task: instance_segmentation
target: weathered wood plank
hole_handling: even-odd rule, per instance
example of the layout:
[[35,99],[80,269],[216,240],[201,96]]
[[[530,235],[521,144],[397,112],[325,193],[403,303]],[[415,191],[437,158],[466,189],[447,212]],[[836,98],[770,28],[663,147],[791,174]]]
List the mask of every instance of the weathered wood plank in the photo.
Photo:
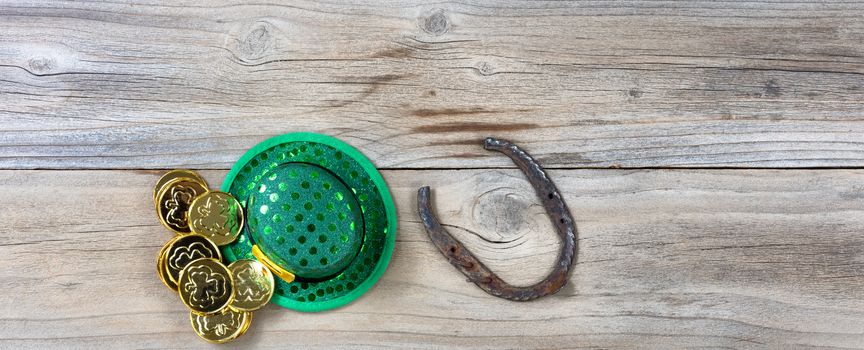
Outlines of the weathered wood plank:
[[[256,314],[250,333],[229,348],[441,348],[703,348],[864,348],[864,188],[860,184],[864,171],[790,170],[551,170],[577,221],[580,235],[580,253],[570,284],[557,295],[526,304],[492,298],[469,283],[433,249],[414,214],[415,189],[423,184],[432,185],[435,204],[444,223],[495,269],[514,282],[527,283],[542,277],[553,260],[558,242],[530,187],[516,170],[384,171],[396,199],[401,220],[395,256],[383,280],[367,295],[348,307],[320,314],[295,313],[272,306]],[[150,190],[159,173],[145,171],[0,171],[0,192],[6,194],[0,217],[0,279],[4,297],[0,299],[0,349],[83,348],[208,348],[190,331],[183,305],[160,284],[154,271],[154,256],[169,235],[153,216]],[[216,187],[224,171],[202,173]]]
[[0,4],[0,168],[227,168],[248,148],[269,136],[292,131],[315,131],[338,136],[366,151],[383,168],[507,167],[509,161],[481,150],[479,140],[488,135],[509,138],[529,148],[546,167],[864,167],[864,97],[864,2],[683,1],[679,2],[444,2],[404,1],[373,4],[362,2],[272,2],[251,4],[221,1],[129,2],[9,1]]

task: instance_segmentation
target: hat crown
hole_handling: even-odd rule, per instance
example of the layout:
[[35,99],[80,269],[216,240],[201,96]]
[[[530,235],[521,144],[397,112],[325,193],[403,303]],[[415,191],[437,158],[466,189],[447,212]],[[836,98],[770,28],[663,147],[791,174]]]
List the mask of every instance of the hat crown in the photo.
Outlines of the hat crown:
[[269,170],[251,192],[247,202],[248,228],[255,242],[268,257],[283,268],[294,273],[299,280],[318,280],[336,276],[348,267],[361,248],[364,235],[364,224],[362,210],[354,192],[338,177],[328,170],[319,166],[307,163],[286,163]]

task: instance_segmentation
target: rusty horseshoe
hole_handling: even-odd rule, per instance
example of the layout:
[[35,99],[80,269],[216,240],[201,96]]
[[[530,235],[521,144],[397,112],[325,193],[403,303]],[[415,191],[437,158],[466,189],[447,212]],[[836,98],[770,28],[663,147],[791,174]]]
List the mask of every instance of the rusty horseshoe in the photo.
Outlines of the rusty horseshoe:
[[488,293],[494,296],[515,301],[527,301],[555,293],[563,287],[567,280],[568,273],[576,255],[577,250],[576,231],[573,219],[557,188],[544,171],[531,156],[511,142],[487,137],[484,141],[484,149],[504,153],[521,169],[537,193],[555,228],[563,243],[553,270],[546,278],[535,284],[523,287],[510,285],[490,270],[457,240],[444,229],[432,211],[430,203],[430,190],[427,185],[419,189],[417,198],[419,215],[433,244],[446,256],[451,264],[467,276],[469,280]]

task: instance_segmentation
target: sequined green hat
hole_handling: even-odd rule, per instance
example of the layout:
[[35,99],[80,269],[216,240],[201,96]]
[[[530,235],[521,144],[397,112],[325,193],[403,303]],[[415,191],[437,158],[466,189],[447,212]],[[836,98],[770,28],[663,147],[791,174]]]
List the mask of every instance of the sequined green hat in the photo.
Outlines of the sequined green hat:
[[229,261],[255,258],[252,251],[254,244],[273,264],[297,276],[293,281],[277,278],[273,301],[283,307],[300,311],[320,311],[339,307],[351,302],[370,289],[381,276],[389,263],[394,245],[397,224],[395,206],[385,181],[371,162],[355,148],[333,137],[310,133],[289,133],[266,140],[245,153],[229,172],[221,189],[235,196],[246,209],[246,227],[235,242],[222,248],[225,256]]

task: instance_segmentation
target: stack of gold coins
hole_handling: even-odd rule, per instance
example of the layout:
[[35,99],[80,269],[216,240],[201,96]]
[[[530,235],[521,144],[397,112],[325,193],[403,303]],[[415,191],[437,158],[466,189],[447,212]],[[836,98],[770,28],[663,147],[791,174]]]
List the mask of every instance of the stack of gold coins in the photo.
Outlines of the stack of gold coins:
[[233,242],[238,236],[243,228],[245,217],[240,203],[230,194],[216,191],[209,191],[207,183],[197,173],[187,170],[173,170],[161,177],[155,187],[153,199],[160,222],[176,235],[162,247],[157,260],[157,270],[160,280],[172,291],[179,293],[180,299],[189,309],[192,326],[197,335],[208,342],[225,343],[233,340],[245,333],[251,323],[252,311],[259,309],[270,301],[274,290],[274,278],[270,270],[257,260],[238,260],[227,266],[223,263],[219,247]]

